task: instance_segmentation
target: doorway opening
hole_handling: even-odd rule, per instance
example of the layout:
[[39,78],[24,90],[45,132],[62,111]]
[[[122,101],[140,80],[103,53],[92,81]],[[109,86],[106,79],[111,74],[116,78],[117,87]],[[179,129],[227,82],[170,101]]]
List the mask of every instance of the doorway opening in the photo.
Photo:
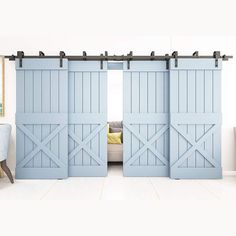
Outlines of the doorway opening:
[[108,124],[107,145],[107,151],[108,169],[115,168],[121,169],[123,162],[123,70],[111,67],[108,71],[107,97]]

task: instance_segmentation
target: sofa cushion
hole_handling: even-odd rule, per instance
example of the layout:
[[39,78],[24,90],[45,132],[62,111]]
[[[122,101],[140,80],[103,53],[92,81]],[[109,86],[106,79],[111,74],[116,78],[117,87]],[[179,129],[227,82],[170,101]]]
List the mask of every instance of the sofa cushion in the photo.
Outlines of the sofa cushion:
[[120,131],[121,135],[121,141],[123,144],[123,128],[118,128],[110,127],[109,131],[110,129],[110,133],[119,133]]
[[113,122],[108,122],[110,128],[123,128],[123,122],[121,121],[111,121]]
[[121,132],[117,133],[108,133],[107,136],[108,140],[108,144],[121,144]]

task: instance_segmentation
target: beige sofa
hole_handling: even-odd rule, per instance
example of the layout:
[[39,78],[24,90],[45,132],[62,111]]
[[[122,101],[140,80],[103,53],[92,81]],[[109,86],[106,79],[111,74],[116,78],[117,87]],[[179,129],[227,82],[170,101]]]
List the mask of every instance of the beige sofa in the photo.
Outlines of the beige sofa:
[[116,121],[112,122],[108,122],[109,124],[109,129],[111,133],[118,132],[122,132],[122,144],[108,144],[108,162],[122,162],[123,160],[123,123],[119,121]]

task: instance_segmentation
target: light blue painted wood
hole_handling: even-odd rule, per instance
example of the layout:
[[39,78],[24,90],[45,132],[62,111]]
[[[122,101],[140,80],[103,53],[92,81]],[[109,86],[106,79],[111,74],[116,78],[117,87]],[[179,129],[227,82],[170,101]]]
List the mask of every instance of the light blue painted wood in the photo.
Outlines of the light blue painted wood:
[[[75,109],[75,81],[76,77],[75,73],[69,73],[68,78],[68,79],[70,82],[68,86],[69,86],[69,89],[70,93],[68,95],[68,99],[69,105],[68,110],[69,108],[69,113],[73,113]],[[72,153],[70,152],[73,151],[76,145],[73,139],[69,136],[68,141],[68,153]],[[75,128],[73,124],[68,124],[68,131],[69,133],[73,132],[73,133],[75,132]],[[68,163],[70,165],[75,165],[75,159],[73,158],[74,159],[70,159]],[[68,121],[69,123],[69,120]]]
[[167,120],[168,122],[169,120],[169,113],[157,113],[151,112],[149,113],[139,113],[135,114],[135,116],[131,113],[124,113],[123,116],[127,123],[138,124],[156,124],[157,119],[161,124],[165,124]]
[[[186,113],[187,111],[187,72],[185,71],[179,71],[178,85],[179,91],[179,101],[178,112],[181,113]],[[181,156],[187,151],[188,147],[188,142],[182,137],[178,134],[178,155]],[[185,125],[181,125],[179,126],[183,129],[186,134],[187,132],[188,125],[183,124]],[[188,158],[181,166],[181,168],[187,167],[188,163]],[[182,79],[179,79],[180,78]]]
[[70,114],[69,118],[69,122],[71,123],[86,124],[88,125],[94,122],[94,118],[96,115],[96,119],[99,123],[102,122],[102,123],[106,122],[107,116],[106,114],[98,112],[94,112],[92,116],[91,113],[85,112],[87,113],[74,113]]
[[[75,79],[74,90],[74,100],[75,98],[74,107],[74,114],[73,113],[70,113],[69,118],[69,124],[72,124],[74,128],[74,133],[75,131],[76,136],[78,136],[81,141],[83,138],[83,123],[85,123],[85,122],[82,117],[83,117],[83,72],[75,72]],[[81,150],[75,155],[74,160],[74,165],[77,166],[77,168],[82,165],[83,161],[83,150]],[[77,113],[80,116],[75,118],[77,119],[73,122],[73,120],[71,123],[70,119],[75,115],[75,117]],[[77,144],[74,140],[74,149],[77,145]],[[81,124],[76,125],[77,122],[80,121],[81,119]],[[70,167],[73,166],[73,165],[70,165]],[[87,114],[86,117],[88,117]]]
[[[130,94],[132,86],[132,80],[131,76],[132,74],[131,72],[127,72],[123,74],[123,112],[124,110],[123,117],[123,123],[124,125],[124,121],[128,118],[125,118],[126,115],[131,113],[131,96]],[[131,151],[132,143],[132,134],[123,124],[123,163],[125,163],[132,155]],[[130,117],[132,120],[132,113]],[[128,120],[127,123],[130,123]]]
[[47,70],[55,70],[55,67],[57,71],[62,70],[68,70],[68,61],[67,59],[63,59],[63,65],[64,66],[60,67],[60,60],[58,59],[46,59],[48,58],[40,59],[36,58],[32,59],[26,58],[22,60],[22,67],[19,66],[19,59],[16,59],[15,63],[15,67],[17,71],[23,70],[21,71],[34,70],[44,71]]
[[202,124],[200,125],[209,124],[214,124],[214,122],[220,123],[221,121],[221,114],[215,113],[171,113],[170,116],[170,122],[176,122],[179,124],[186,124],[186,120],[188,120],[188,124]]
[[[65,125],[60,125],[44,139],[42,140],[44,141],[39,140],[32,132],[31,130],[27,128],[27,126],[20,124],[22,125],[18,125],[19,130],[21,130],[27,137],[28,138],[36,144],[37,146],[35,149],[26,154],[25,158],[19,163],[18,167],[19,167],[23,168],[28,162],[32,160],[32,157],[41,150],[42,151],[48,156],[50,156],[52,160],[60,165],[58,166],[64,166],[63,162],[56,156],[52,153],[46,145],[49,141],[53,138],[61,131],[65,128]],[[49,162],[44,162],[47,163]]]
[[215,59],[202,59],[193,58],[195,59],[187,58],[185,59],[178,59],[178,65],[179,66],[175,67],[175,60],[173,59],[171,59],[169,64],[170,66],[170,70],[221,70],[222,68],[222,59],[219,59],[218,62],[218,67],[215,67]]
[[[33,72],[31,71],[26,71],[25,74],[25,111],[28,112],[33,110],[33,89],[32,91],[33,83]],[[25,155],[27,155],[31,152],[32,152],[34,144],[33,144],[32,140],[30,140],[26,135],[25,140]],[[34,160],[32,159],[24,166],[27,168],[33,167],[34,163]],[[33,126],[30,124],[28,124],[24,126],[33,133]]]
[[[106,115],[106,122],[103,123],[104,125],[100,132],[100,141],[99,139],[100,147],[100,157],[103,162],[103,164],[104,172],[107,174],[107,133],[107,72],[105,71],[100,73],[100,92],[99,90],[100,98],[100,113]],[[101,174],[102,176],[104,175],[102,174]]]
[[[51,71],[51,92],[51,112],[55,112],[55,113],[59,112],[58,106],[59,100],[59,75],[58,71]],[[59,156],[59,138],[57,134],[49,143],[51,149],[53,153],[57,156]],[[50,129],[50,133],[54,131],[53,130],[57,128],[57,125],[51,125]],[[55,168],[58,166],[52,161],[50,161],[50,167]]]
[[69,124],[69,143],[71,143],[69,147],[69,176],[105,176],[107,173],[107,136],[106,132],[107,118],[107,109],[106,105],[107,101],[107,74],[106,70],[108,64],[104,61],[104,69],[100,70],[100,62],[98,61],[83,62],[79,61],[69,61],[69,102]]
[[[170,70],[169,74],[170,92],[169,90],[170,96],[170,118],[171,120],[172,118],[172,113],[174,113],[174,114],[178,112],[178,101],[179,97],[177,92],[176,94],[176,89],[178,89],[178,76],[179,72]],[[171,127],[169,131],[170,135],[170,139],[171,143],[169,144],[170,150],[169,148],[170,162],[170,166],[172,166],[178,159],[178,155],[175,154],[179,152],[178,139],[178,133],[173,129]],[[170,123],[170,124],[172,123],[170,119]],[[171,77],[171,82],[170,80]]]
[[[221,179],[222,177],[222,169],[220,168],[196,168],[192,168],[188,167],[190,168],[181,168],[171,169],[171,178],[184,179]],[[196,173],[197,171],[197,175]]]
[[[174,67],[174,60],[170,60],[170,71],[166,71],[166,63],[153,61],[149,62],[131,61],[129,70],[126,62],[119,64],[119,68],[123,65],[124,75],[124,176],[169,176],[169,154],[170,156],[170,178],[221,178],[221,150],[220,139],[221,109],[220,105],[221,95],[221,60],[219,60],[219,67],[215,68],[215,59],[178,59],[178,67]],[[68,159],[69,161],[69,176],[105,176],[107,172],[107,142],[106,138],[107,108],[107,75],[106,71],[109,66],[105,61],[102,69],[99,61],[87,62],[70,61],[69,66],[67,60],[63,59],[63,67],[59,67],[59,59],[23,59],[23,67],[19,68],[19,60],[16,61],[17,79],[17,106],[16,110],[17,140],[16,146],[17,152],[16,178],[65,178],[68,174]],[[172,127],[169,132],[169,122]],[[64,145],[69,141],[68,145]]]
[[67,127],[68,119],[68,90],[67,85],[68,83],[67,60],[63,59],[63,67],[59,67],[59,60],[55,59],[23,59],[23,66],[19,69],[19,60],[16,61],[16,69],[17,93],[16,98],[17,102],[16,111],[16,125],[17,129],[16,134],[16,178],[37,178],[41,179],[46,178],[66,178],[68,175],[68,147],[67,143],[68,137],[68,131]]
[[131,61],[130,64],[130,70],[127,69],[127,62],[124,62],[124,112],[123,116],[124,132],[124,137],[123,170],[125,176],[169,176],[169,168],[168,135],[167,135],[169,127],[168,125],[169,121],[168,82],[168,75],[166,69],[166,63],[158,61],[141,62]]
[[153,143],[159,138],[167,131],[168,127],[167,125],[164,126],[155,133],[152,138],[148,140],[139,133],[138,134],[136,127],[138,126],[132,126],[128,124],[125,124],[125,126],[134,136],[136,138],[142,142],[143,143],[142,147],[137,150],[132,157],[125,162],[125,164],[129,165],[136,161],[144,151],[145,152],[147,148],[151,150],[164,164],[167,164],[168,162],[164,156],[163,157],[162,153],[154,148]]
[[[196,112],[199,113],[204,113],[205,111],[205,100],[209,100],[205,98],[205,70],[201,70],[196,72],[197,79],[196,84]],[[205,167],[204,166],[204,158],[196,149],[195,153],[196,157],[196,167],[201,168]],[[203,134],[204,136],[204,131],[205,125],[196,124],[196,137],[197,141]],[[201,144],[204,145],[204,144],[205,143]],[[197,121],[196,123],[198,123]]]
[[[150,72],[149,74],[149,78],[147,81],[147,110],[148,114],[153,113],[155,113],[155,103],[149,101],[155,101],[156,96],[155,91],[155,72]],[[147,137],[149,141],[152,138],[156,131],[156,126],[155,121],[152,125],[151,123],[147,125]],[[147,150],[147,165],[154,166],[156,162],[156,160],[155,156],[152,152],[151,150]],[[146,121],[145,118],[144,121]],[[156,146],[155,147],[156,149]]]
[[[213,85],[212,83],[213,89],[213,109],[212,107],[213,112],[221,114],[221,71],[213,71],[213,81],[212,79]],[[221,128],[219,128],[213,135],[213,142],[212,144],[214,148],[213,151],[213,157],[221,166]]]
[[[61,113],[57,112],[57,113],[52,112],[50,113],[42,112],[40,113],[36,112],[32,113],[26,112],[24,113],[16,113],[16,123],[21,124],[25,124],[26,122],[30,122],[30,124],[50,124],[54,122],[56,120],[62,124],[67,124],[68,117],[68,113],[63,112]],[[34,101],[36,101],[35,95],[34,97]]]
[[[187,114],[185,115],[190,115],[190,113],[193,113],[192,117],[186,117],[181,120],[191,120],[192,122],[192,124],[187,124],[187,134],[192,135],[190,136],[195,137],[195,126],[196,122],[200,122],[198,121],[203,117],[200,117],[198,118],[195,112],[196,108],[196,96],[195,92],[196,78],[196,71],[194,70],[188,70],[187,73],[187,99],[188,103]],[[187,161],[188,163],[188,165],[186,165],[190,168],[195,166],[196,161],[195,152],[191,154]],[[188,142],[188,150],[191,146]],[[206,119],[202,122],[206,123]],[[182,122],[180,120],[180,118],[178,122]],[[208,115],[208,119],[209,121],[209,117]],[[196,119],[195,121],[193,120]]]
[[[91,111],[91,103],[90,99],[91,95],[91,82],[90,73],[92,72],[83,72],[83,103],[82,105],[83,109],[83,113],[90,113]],[[85,166],[89,166],[90,164],[90,156],[83,148],[83,157],[82,164]],[[89,135],[91,131],[90,128],[90,124],[84,124],[83,127],[82,131],[83,135],[83,140]],[[86,145],[90,145],[89,143]]]
[[[133,72],[132,75],[131,84],[132,82],[131,91],[131,113],[135,114],[134,116],[140,112],[140,73],[138,72]],[[131,139],[131,144],[132,144],[131,148],[131,152],[132,156],[139,150],[142,144],[138,138],[132,134]],[[133,126],[134,130],[138,133],[140,133],[140,125],[138,124],[133,124]],[[140,158],[139,157],[131,164],[138,167],[140,164]],[[126,122],[124,119],[124,124],[125,126]],[[125,175],[125,168],[123,168],[124,172]],[[127,166],[129,165],[124,165]]]
[[[212,71],[210,71],[206,70],[205,72],[204,70],[205,75],[204,86],[205,86],[204,93],[204,97],[208,97],[208,99],[205,99],[204,110],[204,112],[209,113],[213,112],[212,111],[212,105],[213,99],[212,101],[213,96],[212,81],[213,76],[211,75],[213,74]],[[204,151],[208,152],[211,156],[212,154],[212,136],[210,136],[208,140],[205,141],[204,146]],[[208,167],[211,168],[212,166],[205,158],[204,160],[204,167]],[[204,132],[205,134],[207,130],[211,128],[211,124],[207,124],[205,125],[204,126]]]
[[[50,85],[51,75],[51,71],[47,70],[43,70],[45,71],[42,71],[42,88],[43,92],[42,97],[42,113],[50,113],[50,101],[51,103],[50,97],[51,89]],[[51,167],[50,166],[50,160],[46,153],[44,152],[42,152],[42,167],[47,168]],[[50,124],[46,124],[42,126],[42,130],[41,135],[42,133],[42,139],[45,139],[50,133]]]
[[[16,86],[17,90],[16,88],[16,114],[18,114],[18,112],[24,112],[24,105],[25,95],[24,97],[25,89],[24,85],[25,77],[25,72],[23,71],[18,71],[17,75]],[[25,137],[24,133],[23,133],[19,130],[17,126],[16,127],[16,166],[24,159],[25,151],[24,152],[25,146],[24,148]]]
[[[99,85],[99,73],[97,72],[92,72],[91,75],[91,81],[92,79],[91,88],[91,112],[99,115],[99,89],[98,91]],[[90,146],[92,150],[94,150],[95,155],[99,155],[99,135],[96,135],[90,142]],[[91,124],[90,127],[91,131],[95,130],[98,126],[97,124]],[[96,167],[97,163],[95,160],[91,159],[91,166],[95,165]],[[104,114],[104,122],[106,122],[106,117]]]
[[[68,113],[68,71],[66,70],[65,70],[57,72],[59,73],[59,97],[59,113]],[[68,177],[68,115],[67,117],[67,124],[58,135],[59,137],[59,141],[58,146],[60,149],[59,156],[60,160],[66,159],[66,173]]]
[[[34,87],[33,90],[34,98],[33,103],[34,101],[34,112],[33,114],[31,113],[27,115],[24,113],[22,117],[22,114],[17,114],[16,117],[16,123],[22,123],[22,124],[31,122],[32,121],[31,116],[33,119],[32,115],[36,113],[41,115],[40,110],[41,112],[42,103],[41,96],[42,92],[41,75],[42,72],[40,70],[38,71],[34,71],[34,78],[33,83]],[[42,163],[42,155],[41,151],[35,155],[34,160],[34,167],[36,168],[40,168]],[[34,131],[34,132],[32,133],[37,134],[38,139],[42,140],[40,139],[42,138],[41,129],[41,125],[42,123],[41,122],[37,124],[39,125],[33,125]],[[38,116],[32,120],[34,120],[38,121]],[[51,118],[49,115],[48,118]],[[59,153],[54,153],[57,154]],[[27,120],[28,118],[28,122]]]
[[58,179],[65,178],[65,177],[61,175],[58,178],[58,168],[48,167],[50,168],[44,168],[40,167],[40,168],[35,167],[33,168],[21,168],[17,169],[17,179]]
[[166,68],[166,62],[164,61],[130,61],[130,69],[128,69],[127,62],[128,61],[124,61],[123,64],[123,71],[129,71],[146,72],[167,72],[168,70]]
[[174,60],[171,60],[170,77],[170,178],[220,178],[222,177],[220,145],[221,146],[220,138],[221,120],[220,98],[221,100],[220,87],[221,61],[218,68],[215,67],[215,60],[211,59],[193,59],[187,60],[178,59],[178,67],[174,67]]
[[107,63],[105,60],[103,63],[103,69],[101,69],[101,66],[100,61],[69,61],[69,63],[68,68],[70,72],[95,72],[95,71],[99,72],[99,71],[103,72],[107,70]]
[[123,70],[123,62],[108,62],[107,66],[108,68],[108,70]]
[[[147,72],[140,72],[140,109],[140,113],[147,113],[148,103],[148,76]],[[148,150],[146,150],[140,155],[139,162],[141,166],[144,166],[148,164],[147,158],[148,160]],[[148,124],[140,124],[140,135],[146,139],[148,138]],[[143,143],[140,143],[140,147],[142,147],[141,144]]]

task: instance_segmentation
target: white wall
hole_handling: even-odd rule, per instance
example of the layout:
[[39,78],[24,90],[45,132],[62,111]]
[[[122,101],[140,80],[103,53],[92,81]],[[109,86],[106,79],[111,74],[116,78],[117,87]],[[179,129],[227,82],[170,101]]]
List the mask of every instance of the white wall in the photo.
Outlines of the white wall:
[[107,117],[108,121],[122,121],[123,119],[123,71],[121,70],[110,70],[108,71],[107,96]]
[[[236,56],[236,27],[232,26],[236,19],[234,0],[215,1],[209,0],[188,1],[186,0],[172,1],[144,0],[137,1],[125,0],[114,1],[110,0],[93,1],[89,0],[77,1],[69,0],[65,1],[47,0],[33,1],[28,0],[14,1],[10,0],[6,1],[0,0],[1,11],[0,38],[0,54],[15,54],[17,50],[22,50],[27,54],[37,54],[40,49],[47,54],[58,54],[60,50],[64,50],[67,54],[80,54],[84,49],[89,54],[99,54],[107,50],[112,54],[125,54],[132,50],[137,54],[149,54],[153,49],[158,54],[170,53],[176,49],[182,54],[189,54],[198,49],[201,54],[210,54],[215,50],[220,50],[224,53]],[[236,111],[235,107],[236,95],[236,59],[223,63],[222,98],[223,116],[222,139],[222,163],[225,171],[236,170],[235,145],[233,128],[236,124]],[[0,119],[1,123],[7,122],[12,124],[13,128],[9,159],[9,164],[13,168],[15,164],[15,130],[14,126],[15,106],[15,74],[13,62],[6,62],[6,116]]]

